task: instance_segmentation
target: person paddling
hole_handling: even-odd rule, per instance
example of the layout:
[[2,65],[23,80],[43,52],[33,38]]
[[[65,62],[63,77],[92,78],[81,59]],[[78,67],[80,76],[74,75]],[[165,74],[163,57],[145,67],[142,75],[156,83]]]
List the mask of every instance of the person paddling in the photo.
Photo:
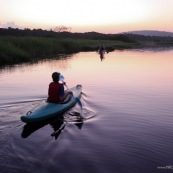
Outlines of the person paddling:
[[55,72],[51,74],[53,75],[52,76],[53,82],[52,81],[49,85],[48,92],[48,97],[47,101],[49,102],[60,103],[58,102],[63,102],[69,99],[69,97],[70,99],[73,93],[71,91],[65,90],[64,89],[64,85],[66,84],[65,82],[61,83],[59,83],[60,75],[60,73],[59,72]]

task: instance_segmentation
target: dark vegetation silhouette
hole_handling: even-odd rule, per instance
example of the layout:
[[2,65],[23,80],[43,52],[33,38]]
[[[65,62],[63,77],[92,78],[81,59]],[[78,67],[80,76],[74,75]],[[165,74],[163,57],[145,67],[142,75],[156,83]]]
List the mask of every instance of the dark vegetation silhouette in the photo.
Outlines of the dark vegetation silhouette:
[[[76,33],[74,33],[66,31],[59,31],[59,28],[58,31],[60,32],[56,32],[52,30],[49,31],[40,29],[34,29],[32,30],[27,28],[23,30],[16,28],[10,28],[6,29],[4,28],[0,28],[0,36],[9,36],[28,37],[26,36],[33,37],[48,37],[59,38],[59,39],[63,38],[80,39],[85,39],[102,40],[113,40],[127,42],[132,43],[136,42],[135,40],[128,38],[129,37],[123,34],[106,34],[94,32]],[[54,30],[56,30],[55,28]]]
[[61,55],[67,55],[78,52],[83,51],[97,51],[99,46],[102,44],[105,45],[108,51],[112,51],[116,49],[121,49],[134,48],[142,46],[156,46],[165,44],[173,45],[173,37],[146,36],[128,33],[122,34],[106,34],[94,32],[76,33],[69,32],[70,28],[62,26],[53,28],[49,31],[40,29],[34,29],[32,30],[28,28],[23,29],[13,28],[4,29],[6,28],[0,28],[0,65],[13,64],[27,62],[35,62],[39,60],[56,57],[57,59]]

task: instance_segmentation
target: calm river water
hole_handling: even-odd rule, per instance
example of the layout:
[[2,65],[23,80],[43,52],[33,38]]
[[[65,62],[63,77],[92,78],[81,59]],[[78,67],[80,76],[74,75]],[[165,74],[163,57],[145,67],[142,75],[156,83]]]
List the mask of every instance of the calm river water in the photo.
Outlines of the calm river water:
[[[132,50],[116,51],[106,54],[102,61],[96,52],[79,53],[65,59],[44,61],[36,64],[27,64],[10,67],[1,68],[0,72],[0,167],[1,173],[108,173],[145,173],[168,172],[173,171],[173,50]],[[51,75],[53,71],[58,71],[62,73],[69,88],[79,84],[83,84],[83,93],[81,99],[84,109],[90,114],[95,115],[90,119],[86,120],[83,124],[67,123],[61,131],[55,136],[50,135],[59,128],[61,124],[58,119],[51,120],[43,124],[31,125],[26,125],[19,118],[30,110],[42,103],[47,96],[47,92],[48,86],[51,81]],[[70,111],[78,111],[78,104]],[[64,115],[68,120],[67,111]]]

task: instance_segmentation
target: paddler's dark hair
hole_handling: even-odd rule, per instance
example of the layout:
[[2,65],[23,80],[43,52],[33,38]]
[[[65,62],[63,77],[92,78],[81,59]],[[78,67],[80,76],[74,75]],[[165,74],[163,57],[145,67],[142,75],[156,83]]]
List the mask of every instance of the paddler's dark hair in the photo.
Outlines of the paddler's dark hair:
[[52,73],[52,78],[54,82],[58,82],[59,80],[60,73],[56,72]]

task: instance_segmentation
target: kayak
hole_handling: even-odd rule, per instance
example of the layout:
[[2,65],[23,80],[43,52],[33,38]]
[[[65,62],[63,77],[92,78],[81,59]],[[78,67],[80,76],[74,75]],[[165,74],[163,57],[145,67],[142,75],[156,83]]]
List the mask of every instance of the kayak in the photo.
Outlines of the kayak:
[[59,115],[63,113],[74,105],[75,105],[77,100],[76,98],[79,98],[81,94],[82,90],[82,86],[80,85],[78,85],[74,87],[69,90],[73,92],[73,96],[70,97],[67,101],[59,103],[51,103],[46,101],[40,106],[33,111],[29,111],[26,115],[21,116],[21,120],[26,123],[32,122],[36,122],[45,120],[51,118],[52,118]]

